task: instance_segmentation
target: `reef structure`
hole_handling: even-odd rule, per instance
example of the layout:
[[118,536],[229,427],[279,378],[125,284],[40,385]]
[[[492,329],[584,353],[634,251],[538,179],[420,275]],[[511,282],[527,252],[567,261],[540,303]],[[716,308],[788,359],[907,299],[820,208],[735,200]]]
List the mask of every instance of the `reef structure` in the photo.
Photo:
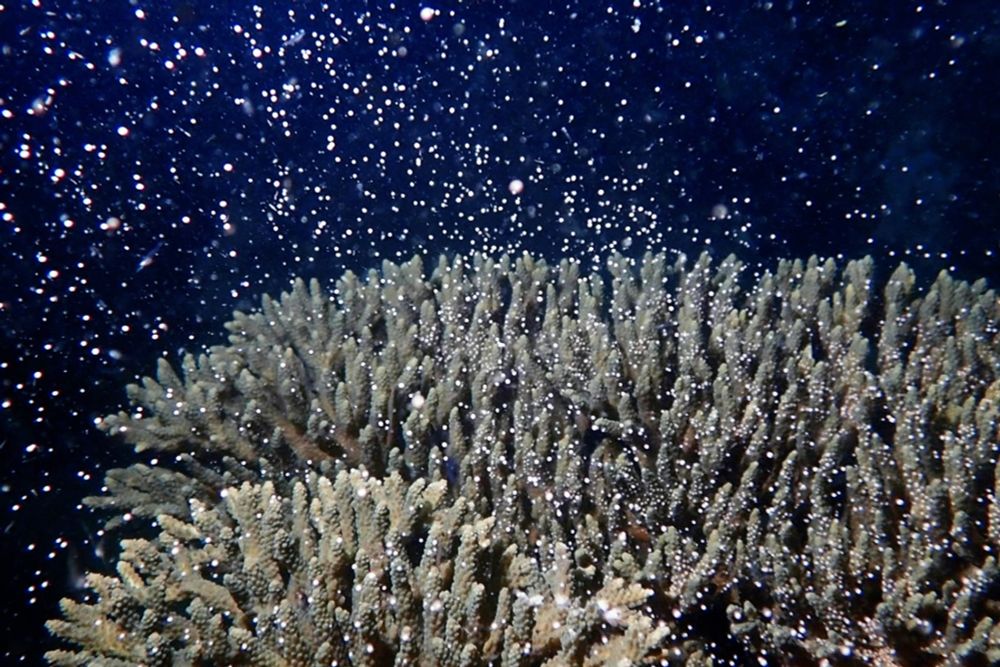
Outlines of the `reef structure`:
[[105,494],[85,502],[108,513],[108,530],[125,531],[115,573],[90,573],[84,601],[63,600],[63,617],[47,624],[52,634],[74,646],[46,654],[54,665],[805,665],[985,665],[1000,662],[1000,299],[982,280],[970,285],[943,273],[922,293],[905,265],[877,282],[872,261],[785,261],[755,277],[737,260],[609,257],[605,273],[582,275],[580,263],[564,260],[556,266],[525,256],[442,258],[428,276],[419,257],[358,277],[348,271],[328,294],[317,282],[296,281],[291,291],[228,323],[229,343],[184,359],[179,372],[161,359],[156,377],[127,389],[135,409],[100,419],[100,427],[158,460],[107,472]]

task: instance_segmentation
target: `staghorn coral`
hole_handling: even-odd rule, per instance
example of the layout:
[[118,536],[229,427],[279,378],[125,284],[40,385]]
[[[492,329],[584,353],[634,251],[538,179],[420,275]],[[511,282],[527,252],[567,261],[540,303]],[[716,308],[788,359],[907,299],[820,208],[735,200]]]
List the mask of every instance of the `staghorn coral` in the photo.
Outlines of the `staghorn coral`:
[[87,503],[112,511],[111,528],[127,513],[154,523],[160,537],[124,541],[117,577],[90,575],[91,603],[64,602],[64,617],[49,628],[81,649],[49,652],[53,664],[592,664],[986,664],[1000,660],[1000,467],[1000,300],[982,281],[969,285],[941,274],[922,296],[904,265],[877,288],[871,262],[783,262],[748,288],[742,265],[732,257],[714,268],[706,255],[692,265],[649,254],[639,264],[615,255],[606,264],[612,287],[567,260],[554,267],[527,256],[442,259],[428,278],[419,259],[371,272],[365,282],[348,272],[330,294],[300,281],[278,301],[265,297],[261,311],[230,322],[230,344],[184,360],[181,375],[161,360],[157,379],[128,389],[136,410],[104,418],[100,425],[136,447],[173,455],[169,463],[109,471],[106,494]]
[[[467,498],[448,499],[445,481],[405,483],[396,472],[380,481],[356,469],[331,479],[313,474],[294,484],[291,497],[277,496],[273,483],[249,484],[227,490],[224,501],[210,508],[194,500],[189,524],[164,514],[158,521],[161,532],[156,540],[125,540],[116,578],[92,574],[87,582],[101,596],[102,606],[64,604],[67,621],[52,622],[52,631],[89,647],[76,654],[52,652],[49,659],[58,664],[349,664],[368,665],[401,664],[466,665],[492,661],[515,664],[542,656],[542,648],[563,660],[577,653],[590,664],[603,664],[602,656],[628,648],[638,652],[655,645],[666,628],[653,629],[650,617],[637,609],[652,591],[615,577],[601,583],[593,600],[570,599],[562,586],[571,566],[563,544],[554,549],[555,558],[532,559],[491,536],[495,519],[479,515]],[[559,621],[575,616],[586,641],[575,641],[559,652]],[[589,636],[611,613],[616,617],[606,645],[592,642]],[[529,623],[535,613],[547,623]]]

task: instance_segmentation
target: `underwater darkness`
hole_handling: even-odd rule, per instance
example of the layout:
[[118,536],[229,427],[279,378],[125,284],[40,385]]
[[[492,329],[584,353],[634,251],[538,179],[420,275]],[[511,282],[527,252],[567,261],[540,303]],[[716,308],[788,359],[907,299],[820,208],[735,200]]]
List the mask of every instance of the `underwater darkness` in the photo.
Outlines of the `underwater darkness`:
[[555,260],[571,255],[595,271],[612,251],[639,258],[646,250],[738,256],[755,270],[785,257],[874,257],[882,276],[906,260],[926,285],[942,269],[1000,287],[1000,3],[986,0],[955,2],[552,2],[214,1],[0,0],[0,526],[4,614],[0,615],[0,657],[4,664],[37,664],[52,642],[43,626],[86,571],[113,563],[113,545],[101,540],[102,517],[80,507],[80,498],[99,491],[104,469],[133,460],[129,450],[95,430],[92,420],[124,406],[124,385],[154,370],[156,360],[222,342],[232,310],[254,308],[265,291],[277,295],[297,275],[330,282],[349,268],[359,272],[418,254],[531,252]]

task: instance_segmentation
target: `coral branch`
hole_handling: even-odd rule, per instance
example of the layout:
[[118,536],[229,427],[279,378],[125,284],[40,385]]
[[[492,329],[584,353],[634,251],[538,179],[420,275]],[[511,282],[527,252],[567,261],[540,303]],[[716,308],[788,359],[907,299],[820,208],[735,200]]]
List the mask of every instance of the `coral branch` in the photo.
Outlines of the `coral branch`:
[[553,266],[527,256],[441,259],[428,277],[419,258],[360,278],[347,273],[328,296],[317,283],[296,282],[290,292],[229,323],[230,343],[184,359],[180,373],[161,360],[156,378],[128,388],[136,409],[105,418],[100,424],[136,448],[172,454],[156,466],[135,465],[108,473],[107,495],[87,501],[111,512],[112,527],[127,513],[156,527],[157,539],[124,540],[116,576],[90,575],[90,603],[64,602],[64,619],[50,622],[52,633],[80,648],[49,652],[52,664],[419,664],[450,665],[757,664],[988,664],[1000,661],[1000,445],[1000,299],[981,281],[970,285],[942,274],[919,296],[914,274],[902,265],[881,285],[870,260],[783,262],[751,283],[738,259],[721,262],[609,257],[606,275],[583,275],[574,261]]

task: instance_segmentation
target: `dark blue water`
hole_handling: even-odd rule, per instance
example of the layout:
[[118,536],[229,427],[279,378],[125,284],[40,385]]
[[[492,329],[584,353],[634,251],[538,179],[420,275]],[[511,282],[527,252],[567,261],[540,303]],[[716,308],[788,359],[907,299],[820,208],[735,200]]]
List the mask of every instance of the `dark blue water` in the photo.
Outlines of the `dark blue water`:
[[529,251],[554,259],[571,254],[593,265],[614,250],[737,253],[748,263],[769,266],[779,257],[873,255],[882,267],[911,262],[925,281],[945,267],[964,278],[1000,279],[1000,142],[1000,4],[983,0],[956,3],[662,2],[435,2],[432,20],[421,19],[421,3],[356,2],[209,2],[41,1],[0,3],[0,475],[5,609],[0,625],[4,662],[34,664],[49,641],[41,624],[87,568],[98,568],[98,517],[76,508],[80,497],[98,491],[104,468],[128,460],[127,452],[92,429],[93,419],[123,405],[123,385],[154,367],[156,357],[223,341],[221,322],[299,275],[328,279],[414,254]]

